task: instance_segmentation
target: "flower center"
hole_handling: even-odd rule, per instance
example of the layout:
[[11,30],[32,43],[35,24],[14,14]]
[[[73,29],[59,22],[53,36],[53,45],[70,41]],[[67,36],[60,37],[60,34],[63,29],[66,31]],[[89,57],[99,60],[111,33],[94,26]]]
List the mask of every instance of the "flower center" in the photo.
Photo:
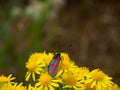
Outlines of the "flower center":
[[68,84],[70,85],[74,85],[76,82],[76,80],[74,76],[72,78],[71,76],[68,80]]
[[95,80],[99,80],[99,81],[104,79],[105,74],[103,72],[99,71],[96,71],[98,72],[94,72],[92,75],[92,78]]
[[37,65],[35,62],[34,63],[30,63],[26,66],[28,70],[33,71],[36,69]]
[[63,60],[62,62],[61,60],[60,69],[68,69],[71,63],[67,60]]
[[49,73],[44,73],[46,74],[42,74],[39,80],[40,81],[43,86],[44,84],[44,86],[49,84],[52,79],[53,78],[49,75],[47,74]]

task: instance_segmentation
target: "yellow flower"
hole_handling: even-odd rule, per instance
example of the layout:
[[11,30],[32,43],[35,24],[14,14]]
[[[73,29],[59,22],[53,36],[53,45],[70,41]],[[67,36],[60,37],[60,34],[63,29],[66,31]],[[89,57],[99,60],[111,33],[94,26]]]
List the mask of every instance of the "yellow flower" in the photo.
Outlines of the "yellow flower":
[[13,85],[11,84],[8,84],[4,85],[5,86],[1,89],[4,90],[27,90],[25,86],[22,86],[22,84],[16,85],[17,84]]
[[62,75],[62,79],[64,83],[63,89],[64,88],[70,88],[76,90],[84,90],[85,89],[84,84],[81,83],[81,79],[77,76],[79,75],[76,75],[70,72],[67,72]]
[[47,57],[43,60],[46,60],[44,61],[46,65],[47,67],[48,65],[53,58],[54,54],[53,56],[53,53],[48,53]]
[[85,83],[88,77],[87,76],[89,73],[89,69],[86,67],[79,67],[78,69],[77,67],[75,71],[74,69],[74,72],[81,81],[81,83]]
[[[57,69],[57,67],[55,68],[58,70],[56,75],[57,76],[53,77],[50,75],[49,74],[47,68],[48,70],[48,66],[51,60],[53,59],[54,55],[55,54],[51,53],[46,54],[46,52],[42,52],[40,53],[35,53],[31,55],[28,61],[25,66],[28,70],[25,77],[27,81],[28,81],[31,75],[32,75],[33,80],[35,81],[36,77],[35,75],[37,74],[39,75],[39,79],[38,80],[35,84],[35,86],[28,85],[28,88],[27,88],[24,86],[20,85],[10,84],[8,87],[8,89],[5,89],[3,90],[50,90],[63,89],[68,90],[66,89],[77,90],[120,90],[120,88],[115,84],[110,80],[113,78],[109,77],[100,70],[98,69],[92,70],[94,71],[89,72],[89,69],[86,67],[79,67],[76,65],[75,65],[74,61],[71,60],[67,53],[60,53],[61,56],[60,57],[61,59]],[[1,90],[1,86],[5,88],[4,86],[6,86],[6,88],[8,84],[2,85],[0,82],[0,88]]]
[[89,69],[86,67],[80,67],[74,71],[76,71],[76,75],[77,74],[80,76],[84,76],[88,74],[89,74]]
[[10,82],[16,78],[14,77],[10,77],[13,75],[11,74],[7,77],[3,75],[0,76],[0,88],[6,84],[10,83],[14,83],[15,82]]
[[57,84],[62,82],[61,79],[54,78],[49,75],[48,72],[44,72],[46,73],[41,74],[40,79],[39,77],[38,81],[35,86],[36,88],[37,86],[38,90],[55,90],[54,87],[59,87],[59,84]]
[[26,67],[28,70],[25,77],[26,79],[26,81],[28,81],[32,73],[32,77],[35,82],[35,72],[36,74],[40,74],[40,73],[43,69],[44,66],[45,68],[44,57],[45,59],[47,55],[44,53],[46,52],[42,53],[35,53],[31,55],[27,63],[26,62]]
[[[0,83],[6,83],[10,82],[16,78],[11,76],[13,75],[11,74],[7,77],[3,75],[0,76]],[[11,79],[11,77],[12,77],[12,78]]]
[[88,77],[90,76],[89,80],[87,82],[89,83],[86,83],[91,85],[90,88],[96,88],[96,90],[104,90],[112,85],[112,81],[110,80],[113,78],[106,76],[108,75],[106,75],[101,71],[98,69],[94,69],[96,70],[91,71]]
[[58,72],[62,72],[61,73],[69,71],[74,72],[75,71],[77,67],[73,61],[71,60],[70,59],[67,53],[61,53],[61,61],[59,66],[59,70],[61,70]]
[[117,84],[113,84],[112,86],[107,88],[106,90],[120,90],[120,89]]

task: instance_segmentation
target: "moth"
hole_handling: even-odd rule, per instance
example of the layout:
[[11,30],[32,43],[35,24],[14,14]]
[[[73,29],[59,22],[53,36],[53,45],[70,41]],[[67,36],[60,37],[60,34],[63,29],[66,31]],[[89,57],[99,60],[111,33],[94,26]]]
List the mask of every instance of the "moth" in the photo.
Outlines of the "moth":
[[57,55],[56,53],[50,62],[48,66],[48,72],[52,77],[56,76],[58,69],[59,64],[61,59],[61,57],[60,53],[57,53]]
[[[61,55],[62,54],[58,53],[57,54],[56,53],[50,62],[48,66],[48,73],[53,77],[55,77],[58,71],[58,67],[61,60]],[[69,45],[69,46],[64,49],[64,50],[67,49],[73,45]]]

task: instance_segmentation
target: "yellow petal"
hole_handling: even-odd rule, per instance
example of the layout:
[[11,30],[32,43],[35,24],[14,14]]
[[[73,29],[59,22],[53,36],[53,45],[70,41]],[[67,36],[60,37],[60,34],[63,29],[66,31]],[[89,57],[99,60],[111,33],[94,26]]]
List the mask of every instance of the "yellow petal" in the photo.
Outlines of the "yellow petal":
[[12,74],[11,74],[7,77],[10,81],[15,79],[15,77],[12,77],[11,79]]
[[49,86],[48,84],[49,90],[54,90],[54,89],[50,84]]
[[36,83],[35,85],[36,87],[41,85],[41,83]]
[[46,86],[45,85],[44,90],[48,90],[48,87]]
[[50,85],[57,87],[60,86],[56,83],[51,82]]
[[60,79],[51,80],[54,82],[60,82],[61,84],[62,80]]
[[67,85],[62,88],[72,88],[68,85]]
[[25,79],[26,77],[26,81],[28,81],[30,77],[31,73],[31,72],[28,71],[26,74]]
[[36,74],[40,74],[40,71],[36,70],[35,72]]
[[93,81],[92,85],[91,83],[91,88],[92,88],[96,85],[96,81]]
[[54,77],[56,77],[60,76],[63,72],[63,70],[60,70],[56,73],[58,74]]
[[102,90],[100,83],[96,83],[98,84],[96,85],[98,89],[98,90]]
[[45,87],[41,86],[37,89],[39,90],[43,90],[43,88]]
[[35,73],[33,71],[32,74],[33,81],[35,81]]

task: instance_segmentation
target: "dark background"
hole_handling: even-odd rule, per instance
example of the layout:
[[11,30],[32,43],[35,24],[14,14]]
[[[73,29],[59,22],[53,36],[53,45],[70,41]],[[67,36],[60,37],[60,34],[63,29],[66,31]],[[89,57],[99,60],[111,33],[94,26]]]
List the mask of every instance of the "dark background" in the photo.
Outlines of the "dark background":
[[113,81],[119,85],[120,85],[120,28],[120,0],[6,0],[1,0],[0,3],[0,74],[10,75],[12,72],[13,76],[17,77],[17,81],[24,81],[24,76],[26,72],[25,63],[28,59],[30,54],[34,52],[46,51],[47,52],[56,52],[56,42],[58,45],[59,53],[67,46],[70,44],[73,46],[66,51],[69,55],[71,59],[75,61],[78,66],[86,66],[92,70],[98,68],[102,70],[110,76],[113,77]]

